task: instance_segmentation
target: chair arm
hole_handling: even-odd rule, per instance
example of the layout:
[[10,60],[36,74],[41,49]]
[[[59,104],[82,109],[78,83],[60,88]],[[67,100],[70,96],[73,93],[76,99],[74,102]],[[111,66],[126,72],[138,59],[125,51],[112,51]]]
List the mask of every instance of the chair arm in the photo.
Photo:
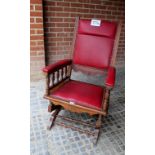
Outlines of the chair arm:
[[48,74],[49,74],[59,69],[68,65],[71,65],[72,61],[71,59],[63,59],[65,60],[61,60],[55,63],[50,65],[43,68],[42,71]]
[[105,84],[106,86],[106,88],[111,89],[114,87],[115,81],[115,77],[116,71],[114,67],[109,67],[107,76]]
[[[49,95],[50,89],[54,88],[56,86],[64,81],[70,77],[71,69],[72,60],[70,59],[64,59],[66,60],[61,60],[55,63],[45,67],[41,70],[45,73],[46,73],[46,92],[45,94],[46,96]],[[71,67],[68,67],[69,66]]]

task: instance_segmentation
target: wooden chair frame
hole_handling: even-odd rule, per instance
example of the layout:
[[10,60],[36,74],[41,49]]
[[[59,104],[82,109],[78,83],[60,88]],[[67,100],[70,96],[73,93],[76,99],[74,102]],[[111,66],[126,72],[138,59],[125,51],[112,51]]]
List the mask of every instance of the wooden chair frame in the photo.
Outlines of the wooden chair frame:
[[[88,135],[92,135],[94,136],[95,134],[88,131],[82,130],[81,129],[70,126],[68,126],[62,123],[56,123],[55,121],[57,117],[61,117],[63,119],[70,121],[77,122],[77,120],[75,120],[71,118],[66,118],[62,116],[58,115],[58,114],[62,108],[63,108],[72,112],[81,113],[87,113],[90,115],[98,115],[98,119],[97,119],[95,128],[98,129],[96,141],[97,144],[98,135],[99,137],[99,132],[101,127],[102,117],[107,115],[108,113],[109,100],[111,87],[104,87],[104,90],[102,104],[102,110],[98,110],[87,107],[82,106],[74,103],[63,100],[57,99],[50,96],[48,95],[52,92],[60,87],[68,81],[69,81],[71,76],[71,73],[73,66],[71,62],[70,63],[63,65],[62,65],[54,70],[52,73],[45,73],[46,79],[46,94],[45,92],[44,98],[49,100],[51,102],[50,103],[48,107],[48,112],[52,112],[51,125],[47,128],[50,129],[52,128],[54,124],[57,124],[68,128],[68,127],[78,131],[81,132],[87,133]],[[117,27],[117,31],[114,44],[113,52],[111,60],[110,66],[114,66],[115,64],[116,56],[118,47],[119,39],[121,31],[122,22],[119,22],[119,23]],[[79,18],[80,17],[76,18],[76,22],[75,26],[73,42],[72,47],[72,51],[73,53],[76,36],[77,29],[78,25]],[[87,125],[92,126],[92,125],[79,120],[78,121],[79,123],[80,121],[83,125]]]

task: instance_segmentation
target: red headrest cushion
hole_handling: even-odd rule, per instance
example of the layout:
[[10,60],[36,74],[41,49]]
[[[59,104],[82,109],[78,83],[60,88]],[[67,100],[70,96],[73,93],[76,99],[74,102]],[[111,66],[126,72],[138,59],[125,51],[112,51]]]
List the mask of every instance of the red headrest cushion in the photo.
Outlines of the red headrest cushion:
[[76,37],[74,53],[73,61],[75,64],[84,65],[97,68],[107,68],[109,65],[113,48],[116,31],[117,25],[116,23],[109,22],[105,21],[101,21],[101,25],[99,26],[92,26],[91,24],[91,20],[79,20],[78,31]]

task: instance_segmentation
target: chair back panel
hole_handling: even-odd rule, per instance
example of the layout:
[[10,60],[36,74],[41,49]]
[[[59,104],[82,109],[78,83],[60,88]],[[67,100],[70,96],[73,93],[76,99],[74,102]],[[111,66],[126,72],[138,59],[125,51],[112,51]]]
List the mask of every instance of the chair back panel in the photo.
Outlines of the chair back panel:
[[103,69],[101,68],[106,68],[109,66],[113,48],[116,31],[116,27],[117,27],[116,23],[101,21],[101,25],[99,26],[92,26],[91,24],[91,20],[79,20],[78,29],[75,42],[74,53],[73,60],[74,64],[76,64],[88,66]]

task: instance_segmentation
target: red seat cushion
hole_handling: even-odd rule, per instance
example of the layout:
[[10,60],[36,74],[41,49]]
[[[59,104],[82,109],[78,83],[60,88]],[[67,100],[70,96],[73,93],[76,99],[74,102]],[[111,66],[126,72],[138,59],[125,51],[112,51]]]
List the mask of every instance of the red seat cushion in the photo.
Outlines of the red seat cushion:
[[80,105],[83,106],[98,109],[96,110],[101,110],[102,99],[103,95],[103,88],[99,86],[97,86],[90,84],[82,82],[72,80],[68,82],[64,84],[64,85],[53,92],[52,92],[51,96],[55,98],[62,99],[66,101],[70,101]]

